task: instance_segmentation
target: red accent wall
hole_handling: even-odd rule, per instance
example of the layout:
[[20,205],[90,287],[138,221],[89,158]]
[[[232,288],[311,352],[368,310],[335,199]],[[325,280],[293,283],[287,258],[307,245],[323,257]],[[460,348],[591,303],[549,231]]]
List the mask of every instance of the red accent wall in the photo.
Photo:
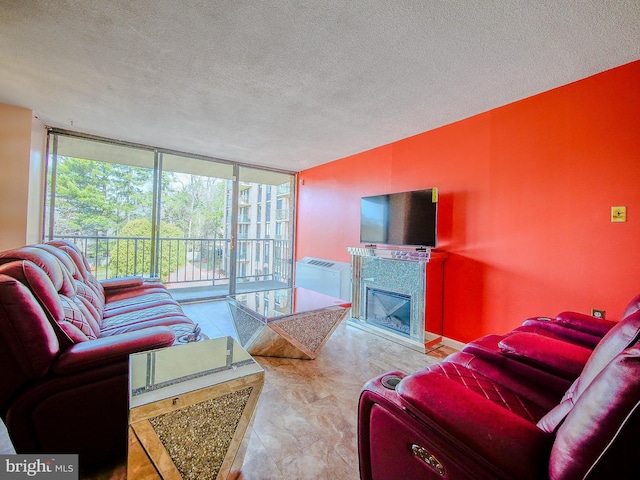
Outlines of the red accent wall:
[[[618,319],[625,305],[640,289],[640,60],[449,125],[301,172],[299,178],[297,213],[297,258],[311,256],[348,262],[347,246],[359,245],[359,209],[361,196],[432,187],[439,187],[439,248],[450,253],[445,266],[444,307],[444,337],[466,342],[485,334],[507,332],[530,316],[553,315],[565,309],[590,313],[592,307],[606,310],[607,318]],[[627,223],[610,222],[610,208],[627,205]]]

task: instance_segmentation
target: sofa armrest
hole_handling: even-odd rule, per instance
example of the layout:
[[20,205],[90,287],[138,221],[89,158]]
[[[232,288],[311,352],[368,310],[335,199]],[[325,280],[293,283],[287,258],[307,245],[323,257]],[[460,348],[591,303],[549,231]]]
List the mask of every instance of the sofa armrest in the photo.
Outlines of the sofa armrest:
[[594,335],[602,337],[617,323],[611,320],[601,319],[588,315],[575,312],[562,312],[556,316],[556,320],[558,323],[569,328]]
[[503,355],[544,371],[572,380],[578,377],[592,352],[590,349],[556,339],[532,333],[522,332],[516,332],[505,337],[497,344]]
[[530,332],[559,339],[583,346],[593,350],[602,339],[606,332],[616,322],[611,322],[607,320],[601,320],[582,314],[576,314],[571,311],[559,316],[564,319],[562,324],[557,318],[541,317],[533,317],[525,320],[520,327],[513,330],[520,331]]
[[128,288],[142,286],[144,283],[144,279],[139,276],[130,276],[126,277],[120,277],[102,280],[100,282],[104,289],[108,290],[124,288]]
[[486,462],[491,466],[504,473],[504,477],[525,479],[546,477],[546,473],[553,437],[539,429],[535,424],[520,417],[473,391],[437,372],[424,371],[409,376],[402,380],[396,389],[405,409],[424,423],[432,431],[441,433],[437,437],[449,440],[445,443],[455,446],[455,451],[449,450],[447,455],[457,457],[460,463],[464,464],[468,455],[472,454],[480,462]]
[[158,326],[106,337],[104,337],[75,344],[62,353],[52,368],[53,372],[60,375],[74,374],[83,371],[123,361],[128,361],[129,354],[171,346],[176,338],[171,328]]

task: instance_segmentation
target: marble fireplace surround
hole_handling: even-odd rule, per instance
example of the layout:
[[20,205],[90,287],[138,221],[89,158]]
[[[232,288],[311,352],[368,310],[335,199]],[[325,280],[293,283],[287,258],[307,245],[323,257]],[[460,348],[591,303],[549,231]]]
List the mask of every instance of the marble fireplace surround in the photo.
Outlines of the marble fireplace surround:
[[[425,331],[426,275],[426,269],[431,250],[373,248],[369,247],[348,247],[352,262],[352,310],[350,324],[397,342],[424,353],[426,351],[425,344],[441,338],[437,335],[432,335]],[[370,288],[410,297],[410,326],[407,334],[382,326],[373,319],[367,317],[367,293]]]

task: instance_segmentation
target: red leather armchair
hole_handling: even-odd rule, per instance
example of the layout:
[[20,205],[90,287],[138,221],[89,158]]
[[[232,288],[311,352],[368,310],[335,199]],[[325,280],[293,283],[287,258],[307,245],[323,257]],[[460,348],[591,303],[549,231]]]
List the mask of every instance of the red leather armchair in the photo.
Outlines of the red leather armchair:
[[408,375],[398,372],[391,372],[368,382],[361,393],[358,424],[360,469],[362,480],[407,478],[416,479],[611,479],[640,478],[640,466],[636,460],[640,427],[640,313],[636,310],[611,328],[594,349],[580,374],[563,395],[545,387],[534,371],[527,376],[464,351],[452,355],[439,364]]
[[144,282],[140,279],[118,280],[104,283],[98,282],[89,270],[83,271],[63,247],[77,252],[73,246],[44,244],[0,253],[0,364],[2,368],[2,381],[0,385],[0,412],[17,453],[79,453],[81,467],[90,467],[125,455],[127,443],[128,403],[128,357],[132,353],[164,347],[198,338],[197,326],[183,314],[180,307],[161,284]]

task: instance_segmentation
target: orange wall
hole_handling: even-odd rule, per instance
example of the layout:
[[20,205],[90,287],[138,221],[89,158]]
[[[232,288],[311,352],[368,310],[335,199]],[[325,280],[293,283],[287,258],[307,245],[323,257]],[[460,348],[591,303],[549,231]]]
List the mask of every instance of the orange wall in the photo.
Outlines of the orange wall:
[[[640,60],[588,78],[419,135],[301,172],[299,176],[297,232],[297,257],[312,256],[348,262],[347,246],[359,245],[359,205],[361,196],[436,186],[439,190],[439,249],[449,252],[445,272],[444,337],[466,342],[485,334],[507,332],[528,316],[553,315],[565,309],[590,313],[592,307],[607,310],[607,318],[617,319],[628,300],[640,290]],[[610,223],[610,207],[627,205],[627,223]]]

